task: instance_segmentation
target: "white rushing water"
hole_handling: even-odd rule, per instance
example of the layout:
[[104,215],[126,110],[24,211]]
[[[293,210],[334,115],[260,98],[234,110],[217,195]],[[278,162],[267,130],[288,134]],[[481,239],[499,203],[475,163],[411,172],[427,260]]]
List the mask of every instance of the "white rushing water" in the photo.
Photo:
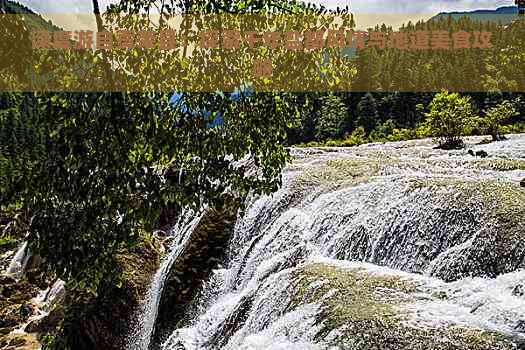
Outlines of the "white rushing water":
[[[475,151],[482,149],[490,153],[487,159],[474,158],[464,150],[447,152],[434,149],[430,141],[422,140],[363,146],[345,149],[292,149],[295,160],[285,171],[283,188],[271,196],[252,198],[243,217],[238,219],[228,251],[225,267],[214,271],[188,324],[174,331],[161,347],[165,350],[230,349],[328,349],[327,343],[316,338],[321,326],[318,320],[321,303],[307,303],[290,309],[290,278],[298,267],[320,262],[343,269],[362,269],[372,274],[398,276],[418,284],[418,294],[403,308],[410,316],[406,323],[428,328],[454,325],[501,332],[511,337],[522,337],[518,322],[525,319],[525,299],[514,292],[525,280],[524,261],[514,257],[525,256],[522,242],[509,242],[509,261],[502,263],[496,233],[498,222],[489,214],[496,209],[507,191],[523,191],[518,184],[525,176],[525,136],[512,135],[508,141],[482,145],[474,144],[480,139],[470,139],[469,147]],[[147,349],[162,279],[176,254],[172,251],[155,277],[141,318],[147,339],[132,344],[129,349]],[[487,269],[489,265],[498,266],[499,270]],[[434,295],[447,295],[441,299]]]
[[200,216],[190,213],[184,215],[178,224],[171,230],[170,235],[174,237],[173,244],[170,248],[167,255],[163,260],[159,268],[153,278],[152,282],[140,307],[135,318],[137,321],[132,327],[132,331],[128,339],[128,344],[125,346],[130,349],[142,349],[146,350],[149,348],[158,312],[158,309],[165,282],[171,267],[181,252],[190,236],[192,231],[200,220]]
[[20,247],[11,261],[7,270],[6,275],[18,280],[21,278],[25,271],[26,266],[28,263],[32,255],[31,251],[27,242],[24,242],[21,247]]

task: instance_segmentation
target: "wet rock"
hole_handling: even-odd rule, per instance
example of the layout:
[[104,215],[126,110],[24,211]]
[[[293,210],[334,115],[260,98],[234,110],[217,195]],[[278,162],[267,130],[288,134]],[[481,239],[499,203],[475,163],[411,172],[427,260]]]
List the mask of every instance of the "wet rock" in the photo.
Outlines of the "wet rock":
[[519,320],[516,325],[515,328],[517,331],[521,332],[525,332],[525,320]]
[[521,297],[525,296],[525,286],[522,284],[518,284],[513,288],[512,293],[514,296],[518,296]]
[[488,157],[488,153],[486,151],[482,150],[479,150],[481,151],[477,151],[476,154],[475,152],[476,156],[483,158],[484,158]]
[[159,237],[168,237],[168,233],[166,231],[162,230],[155,230],[153,233],[154,236]]
[[[432,237],[433,247],[440,246],[439,250],[435,249],[430,257],[431,259],[424,272],[447,281],[451,281],[471,276],[489,277],[493,278],[499,275],[524,268],[523,255],[525,251],[525,237],[522,233],[525,228],[525,193],[511,183],[501,183],[490,181],[448,181],[434,180],[423,185],[432,195],[433,201],[439,201],[443,211],[434,211],[432,220],[442,223],[435,237],[441,237],[438,241]],[[419,233],[413,233],[412,227],[405,226],[400,228],[405,236]],[[459,199],[451,195],[450,198],[440,196],[445,189],[459,195]],[[463,229],[456,234],[454,228],[460,225]],[[396,251],[389,252],[389,256],[394,256],[400,245],[396,245]]]
[[27,318],[33,313],[34,309],[35,308],[33,308],[27,304],[22,304],[24,305],[21,305],[19,310],[21,318]]
[[52,310],[63,306],[66,298],[65,282],[59,279],[50,287],[47,290],[41,299],[35,301],[41,305],[39,305],[42,310],[49,312]]
[[182,321],[186,311],[191,307],[202,286],[214,268],[216,268],[225,255],[228,242],[233,229],[237,214],[238,204],[235,200],[229,205],[219,208],[208,209],[203,215],[176,261],[173,264],[166,280],[159,304],[157,319],[155,323],[154,341],[159,342],[164,335],[175,328],[175,324]]
[[0,328],[4,328],[3,329],[0,335],[0,339],[5,340],[5,335],[26,322],[31,315],[36,311],[36,307],[32,304],[31,299],[35,297],[38,293],[39,288],[24,280],[17,283],[12,277],[6,276],[0,276]]
[[484,303],[483,302],[479,302],[474,305],[473,306],[470,311],[471,314],[474,314],[478,309],[484,305]]
[[59,324],[63,320],[64,316],[64,310],[62,307],[58,307],[48,312],[50,313],[34,318],[25,326],[24,331],[28,333],[44,333],[53,331]]
[[64,322],[67,326],[64,330],[62,337],[67,340],[69,348],[77,350],[123,350],[126,337],[129,333],[129,327],[132,323],[131,319],[145,294],[153,276],[158,268],[160,260],[160,243],[155,239],[144,234],[135,247],[120,252],[116,257],[117,264],[122,270],[122,283],[119,288],[113,284],[104,284],[99,287],[99,296],[85,303],[77,315],[73,314],[67,317]]
[[520,181],[520,185],[521,187],[525,187],[525,178]]
[[7,250],[9,251],[6,251],[0,255],[0,271],[6,271],[12,259],[16,252],[17,251],[11,250]]
[[444,350],[456,349],[461,350],[517,350],[516,344],[510,340],[510,336],[504,336],[500,333],[479,329],[476,324],[460,326],[425,327],[419,322],[404,322],[413,317],[411,305],[421,292],[420,282],[388,273],[384,274],[367,271],[361,267],[351,268],[342,268],[322,263],[314,263],[297,268],[292,272],[291,285],[285,292],[291,296],[292,311],[307,304],[322,304],[316,319],[317,324],[321,325],[314,338],[319,341],[326,341],[330,345],[338,348],[357,350],[419,350],[423,349]]
[[469,149],[468,152],[469,155],[474,156],[475,156],[475,154],[473,150]]
[[247,295],[238,303],[238,307],[233,311],[223,323],[219,329],[211,336],[207,344],[212,348],[216,349],[220,349],[225,347],[228,341],[244,324],[249,316],[250,309],[253,305],[253,295]]
[[31,334],[20,332],[12,332],[1,338],[0,339],[0,349],[5,350],[37,350],[41,349],[41,345],[37,338],[36,334]]

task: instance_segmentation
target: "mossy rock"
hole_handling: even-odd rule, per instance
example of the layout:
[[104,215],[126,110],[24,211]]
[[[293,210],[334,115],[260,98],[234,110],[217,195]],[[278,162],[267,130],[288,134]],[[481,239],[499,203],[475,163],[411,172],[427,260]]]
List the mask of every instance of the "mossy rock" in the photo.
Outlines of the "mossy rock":
[[151,236],[145,233],[140,236],[139,243],[132,248],[123,250],[116,255],[115,259],[118,265],[122,270],[122,282],[119,287],[112,283],[104,284],[99,287],[99,295],[84,305],[72,305],[77,310],[69,316],[76,319],[66,319],[63,332],[60,336],[70,347],[76,350],[118,350],[123,348],[131,322],[131,318],[148,288],[152,278],[160,265],[160,243]]
[[419,290],[417,283],[398,276],[376,275],[362,269],[341,268],[321,263],[316,263],[297,268],[292,274],[292,307],[310,303],[319,303],[321,308],[317,318],[321,328],[316,337],[316,341],[345,350],[421,350],[425,349],[442,350],[456,349],[461,350],[506,350],[517,349],[516,345],[499,333],[484,330],[454,326],[430,328],[414,326],[407,322],[410,318],[410,314],[404,306],[414,300],[414,294]]
[[332,159],[310,166],[302,171],[293,181],[291,185],[291,192],[298,193],[308,193],[313,189],[319,193],[335,190],[339,188],[355,186],[368,181],[374,176],[378,176],[381,168],[379,160],[374,160],[358,158],[339,158],[337,159]]
[[[20,280],[18,282],[6,276],[0,276],[0,328],[2,328],[4,333],[8,333],[27,321],[33,310],[31,305],[30,300],[38,295],[39,289],[38,287],[30,283],[25,279]],[[3,335],[0,335],[0,339],[2,339]]]
[[476,160],[472,162],[472,166],[477,169],[485,170],[504,171],[521,170],[525,170],[525,160],[517,159],[488,159],[486,160]]
[[32,334],[17,332],[6,335],[0,339],[0,349],[13,350],[41,350],[41,344],[37,338],[36,334]]
[[[481,217],[477,219],[481,224],[471,243],[457,249],[450,249],[442,253],[439,259],[447,264],[437,264],[428,272],[447,281],[454,280],[470,276],[493,277],[525,267],[525,263],[522,258],[525,253],[525,191],[515,184],[493,180],[474,181],[470,180],[446,179],[433,179],[426,181],[416,180],[411,182],[409,191],[424,188],[434,191],[449,194],[450,200],[449,207],[463,207],[468,210],[475,207]],[[465,242],[457,242],[458,245]]]

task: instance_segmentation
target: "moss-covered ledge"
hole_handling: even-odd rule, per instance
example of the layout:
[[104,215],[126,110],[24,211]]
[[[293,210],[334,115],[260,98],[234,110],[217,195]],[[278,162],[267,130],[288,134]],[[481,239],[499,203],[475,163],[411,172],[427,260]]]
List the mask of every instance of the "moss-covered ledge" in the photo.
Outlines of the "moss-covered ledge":
[[362,269],[352,269],[336,267],[322,263],[315,263],[298,268],[292,273],[293,307],[308,303],[321,303],[321,310],[318,316],[318,321],[321,325],[321,330],[317,335],[316,341],[345,350],[421,350],[425,349],[440,350],[461,349],[476,350],[515,350],[519,348],[500,333],[460,327],[451,327],[431,328],[417,327],[409,322],[410,316],[403,306],[413,300],[418,289],[417,283],[395,276],[373,274]]
[[109,283],[99,286],[99,295],[85,305],[72,305],[79,309],[74,313],[75,319],[65,320],[63,331],[58,337],[66,343],[68,348],[76,350],[119,350],[123,349],[129,329],[131,318],[147,290],[152,278],[159,266],[160,260],[161,244],[151,235],[144,233],[137,244],[132,248],[121,251],[115,258],[118,265],[122,270],[122,280],[119,286]]

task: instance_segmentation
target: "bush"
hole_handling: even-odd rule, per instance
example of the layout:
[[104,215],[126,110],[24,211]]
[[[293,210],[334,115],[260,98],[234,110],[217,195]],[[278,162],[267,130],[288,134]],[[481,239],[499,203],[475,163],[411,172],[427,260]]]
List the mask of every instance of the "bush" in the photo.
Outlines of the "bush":
[[389,119],[382,124],[377,125],[375,129],[371,132],[369,136],[371,140],[380,142],[389,141],[389,137],[393,134],[396,127],[396,126],[393,120]]
[[366,136],[365,131],[363,127],[358,127],[348,136],[343,140],[343,145],[348,147],[349,146],[354,146],[364,144],[370,141],[368,139]]
[[462,135],[465,127],[472,116],[473,115],[471,101],[469,97],[461,95],[457,93],[450,93],[446,91],[436,95],[429,106],[429,113],[426,114],[427,118],[427,124],[430,130],[431,135],[438,141],[440,148],[447,149],[453,149],[463,147]]
[[503,134],[510,134],[525,133],[525,123],[517,123],[515,124],[503,126],[501,127],[502,133]]
[[485,129],[485,133],[491,135],[494,142],[495,141],[505,139],[502,124],[510,119],[514,116],[518,114],[516,110],[515,104],[507,100],[505,100],[493,107],[491,107],[485,111],[485,117],[483,120],[483,125]]

